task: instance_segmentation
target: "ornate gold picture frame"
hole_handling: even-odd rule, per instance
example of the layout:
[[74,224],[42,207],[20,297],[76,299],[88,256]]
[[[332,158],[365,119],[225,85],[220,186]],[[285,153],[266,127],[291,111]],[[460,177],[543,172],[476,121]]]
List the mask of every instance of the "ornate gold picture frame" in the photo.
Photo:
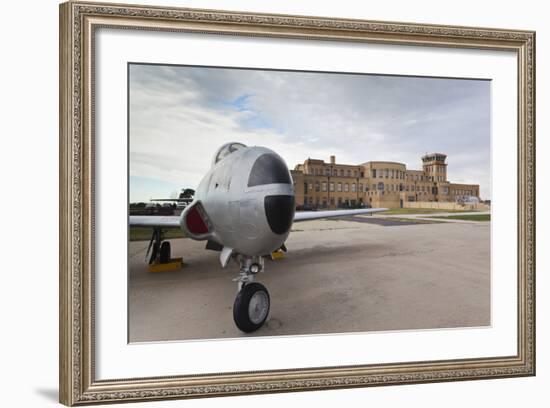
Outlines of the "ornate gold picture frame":
[[[60,335],[60,402],[67,405],[138,401],[355,387],[525,376],[535,375],[535,32],[528,31],[429,25],[296,16],[257,14],[221,11],[75,2],[60,5]],[[126,378],[98,379],[96,374],[95,315],[96,283],[95,279],[96,247],[94,223],[96,186],[95,173],[95,108],[95,63],[96,32],[103,28],[149,32],[211,34],[250,37],[333,41],[343,43],[366,43],[439,47],[452,50],[469,49],[513,52],[517,59],[517,214],[510,215],[517,218],[517,352],[512,355],[457,359],[376,364],[362,364],[269,370],[247,371]],[[110,136],[125,138],[123,134]]]

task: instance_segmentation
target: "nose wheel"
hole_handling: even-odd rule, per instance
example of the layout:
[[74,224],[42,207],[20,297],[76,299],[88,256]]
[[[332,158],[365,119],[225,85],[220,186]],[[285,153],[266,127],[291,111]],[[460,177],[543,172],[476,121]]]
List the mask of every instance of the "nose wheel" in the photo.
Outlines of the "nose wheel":
[[270,297],[268,292],[264,285],[254,281],[256,274],[262,271],[264,266],[263,257],[249,257],[241,255],[237,255],[236,260],[240,265],[240,272],[238,277],[234,279],[238,284],[238,293],[235,300],[233,310],[233,315],[236,326],[242,331],[246,333],[252,332],[260,328],[265,322],[268,316],[270,308]]
[[235,300],[233,310],[233,315],[235,323],[240,330],[246,333],[252,332],[260,328],[265,322],[269,313],[270,305],[270,298],[267,289],[261,284],[257,282],[246,283],[239,292]]

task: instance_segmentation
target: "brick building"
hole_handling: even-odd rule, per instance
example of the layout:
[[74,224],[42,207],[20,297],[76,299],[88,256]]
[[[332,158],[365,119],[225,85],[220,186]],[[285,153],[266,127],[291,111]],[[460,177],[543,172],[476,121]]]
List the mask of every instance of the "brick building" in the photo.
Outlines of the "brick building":
[[446,154],[432,153],[422,157],[422,170],[408,170],[403,163],[380,161],[367,162],[357,165],[342,164],[336,163],[335,156],[330,156],[330,163],[317,159],[308,159],[302,164],[298,164],[291,172],[295,188],[297,206],[324,208],[353,207],[366,205],[392,208],[403,207],[403,202],[420,201],[459,202],[472,197],[479,197],[479,185],[450,183],[447,179],[447,171]]

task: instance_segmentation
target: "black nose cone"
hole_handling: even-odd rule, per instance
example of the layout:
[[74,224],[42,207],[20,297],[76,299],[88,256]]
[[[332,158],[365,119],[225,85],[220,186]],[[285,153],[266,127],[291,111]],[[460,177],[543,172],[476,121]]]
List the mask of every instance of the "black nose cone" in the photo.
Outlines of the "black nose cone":
[[265,196],[264,203],[265,211],[268,223],[272,231],[276,234],[282,235],[288,232],[292,224],[295,208],[295,199],[293,195],[273,195],[271,196]]

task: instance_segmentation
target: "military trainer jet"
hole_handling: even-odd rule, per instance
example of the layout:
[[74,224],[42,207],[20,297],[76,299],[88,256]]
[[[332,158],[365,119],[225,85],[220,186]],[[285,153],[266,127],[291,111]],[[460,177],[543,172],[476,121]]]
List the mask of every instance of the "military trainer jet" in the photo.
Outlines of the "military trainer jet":
[[351,216],[388,210],[384,208],[301,212],[295,212],[295,198],[293,185],[289,170],[284,161],[278,154],[268,148],[256,146],[248,147],[240,143],[228,143],[219,148],[214,156],[211,167],[198,186],[193,200],[179,216],[129,216],[130,226],[152,227],[154,232],[148,250],[152,250],[151,262],[157,259],[170,259],[170,243],[163,240],[162,230],[170,228],[180,228],[190,239],[207,241],[206,248],[220,251],[221,266],[225,268],[231,259],[239,264],[240,272],[235,280],[238,284],[238,293],[234,303],[233,316],[237,327],[244,332],[251,332],[261,327],[267,318],[270,306],[270,299],[267,289],[261,284],[254,281],[255,276],[264,269],[264,257],[280,249],[287,251],[284,245],[293,223],[323,218]]

